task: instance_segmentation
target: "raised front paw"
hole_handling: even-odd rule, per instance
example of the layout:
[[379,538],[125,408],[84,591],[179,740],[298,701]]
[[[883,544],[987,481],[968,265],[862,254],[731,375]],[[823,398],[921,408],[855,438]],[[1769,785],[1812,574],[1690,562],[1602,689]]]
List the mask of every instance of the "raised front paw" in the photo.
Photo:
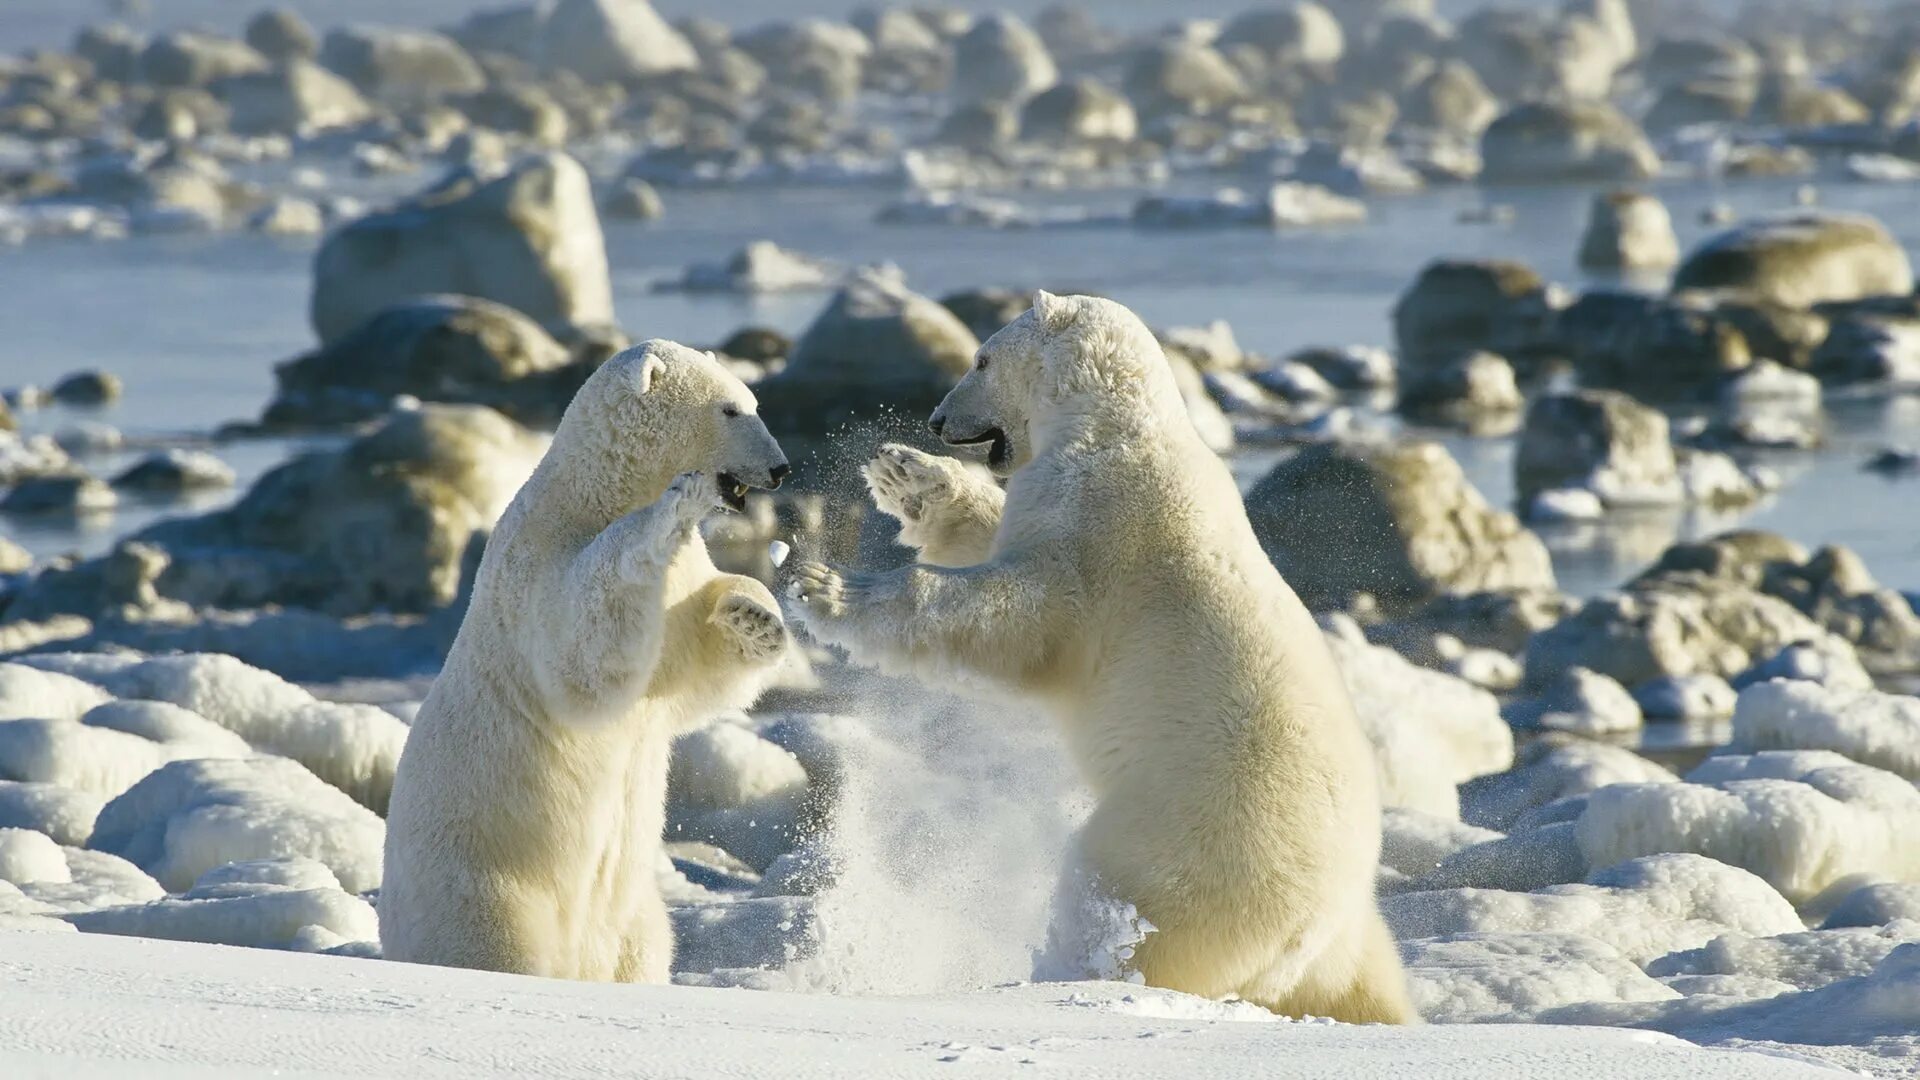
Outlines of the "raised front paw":
[[846,612],[847,585],[840,572],[824,564],[813,562],[803,562],[795,565],[791,571],[787,591],[788,596],[800,603],[802,611],[809,617],[837,618]]
[[899,444],[886,444],[862,470],[877,509],[909,525],[918,524],[927,516],[953,501],[959,482],[964,478],[963,467],[956,461],[939,457]]
[[632,541],[621,563],[621,574],[629,581],[638,583],[652,579],[661,573],[684,544],[695,535],[700,525],[717,505],[719,496],[715,480],[706,474],[688,473],[677,477],[656,502],[629,517]]
[[781,616],[757,599],[747,594],[735,592],[727,595],[717,604],[710,621],[723,633],[728,636],[742,656],[749,661],[763,661],[777,656],[786,648],[786,629]]

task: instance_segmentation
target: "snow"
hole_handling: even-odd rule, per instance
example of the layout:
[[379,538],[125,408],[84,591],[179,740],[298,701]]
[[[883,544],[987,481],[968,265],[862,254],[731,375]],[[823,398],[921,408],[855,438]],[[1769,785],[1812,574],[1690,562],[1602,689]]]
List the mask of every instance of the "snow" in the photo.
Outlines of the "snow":
[[783,567],[792,550],[791,545],[783,541],[775,540],[768,544],[768,555],[771,565],[776,568]]
[[94,795],[49,783],[20,782],[0,780],[0,827],[23,828],[45,833],[59,843],[76,846],[84,844],[93,832],[94,822],[105,801]]
[[1504,1078],[1752,1080],[1829,1075],[1800,1060],[1701,1049],[1658,1034],[1539,1026],[1441,1026],[1389,1029],[1272,1021],[1246,1009],[1123,985],[1030,985],[894,999],[748,993],[742,990],[595,985],[333,957],[274,954],[164,941],[115,940],[0,930],[0,1075],[87,1077],[289,1073],[311,1076],[513,1077],[602,1075],[615,1070],[663,1078],[767,1075],[802,1078],[929,1077],[1031,1074],[1124,1078],[1169,1076],[1357,1078],[1390,1075],[1500,1080]]
[[1669,954],[1648,964],[1647,973],[1657,977],[1681,975],[1735,975],[1767,979],[1797,989],[1817,989],[1846,978],[1870,974],[1896,947],[1920,940],[1920,922],[1901,920],[1882,926],[1804,931],[1758,938],[1740,934],[1726,934],[1701,947]]
[[42,833],[14,828],[0,828],[0,879],[17,886],[37,882],[65,883],[71,881],[71,874],[59,845]]
[[1823,928],[1860,927],[1876,927],[1898,920],[1920,920],[1920,883],[1879,882],[1861,886],[1848,892],[1835,904],[1823,923]]
[[1885,769],[1911,780],[1920,780],[1920,698],[1866,690],[1856,691],[1832,688],[1810,681],[1770,681],[1751,685],[1740,694],[1733,720],[1733,746],[1748,750],[1832,750],[1863,764]]
[[1589,1002],[1658,1001],[1679,997],[1606,943],[1580,934],[1547,932],[1523,933],[1481,932],[1408,942],[1403,949],[1413,1000],[1424,1018],[1437,1024],[1529,1019],[1548,1009]]
[[91,846],[120,855],[147,871],[170,890],[185,890],[203,873],[228,862],[303,855],[326,865],[346,888],[357,893],[379,886],[385,825],[372,813],[291,760],[260,756],[250,759],[178,761],[153,772],[101,810]]
[[1920,880],[1920,848],[1910,841],[1920,827],[1920,789],[1895,774],[1855,763],[1826,750],[1715,756],[1706,760],[1681,784],[1615,785],[1592,792],[1578,821],[1579,842],[1591,865],[1599,865],[1660,852],[1696,852],[1757,873],[1795,902],[1808,902],[1836,882],[1857,873],[1892,880]]

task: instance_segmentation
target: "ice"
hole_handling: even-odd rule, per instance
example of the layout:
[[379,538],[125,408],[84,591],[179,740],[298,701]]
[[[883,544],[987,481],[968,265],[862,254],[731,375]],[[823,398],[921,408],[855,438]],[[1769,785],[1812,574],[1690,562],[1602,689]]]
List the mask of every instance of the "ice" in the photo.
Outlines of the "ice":
[[1897,920],[1920,920],[1920,883],[1892,883],[1882,882],[1861,886],[1851,890],[1841,897],[1828,914],[1823,924],[1823,928],[1860,927],[1878,927]]
[[1455,819],[1459,815],[1458,785],[1474,777],[1505,770],[1513,761],[1513,737],[1493,695],[1460,679],[1414,666],[1394,651],[1333,633],[1326,637],[1343,674],[1363,726],[1375,748],[1383,803]]
[[391,791],[393,772],[406,738],[407,726],[386,711],[373,706],[324,703],[305,690],[270,673],[252,668],[229,656],[217,654],[189,654],[118,664],[86,656],[35,657],[32,664],[66,670],[120,697],[159,700],[185,708],[229,730],[255,749],[291,758],[376,812],[384,812]]
[[110,699],[105,692],[71,676],[40,670],[17,663],[0,663],[0,719],[51,719],[76,720],[88,710]]
[[1910,780],[1920,780],[1920,697],[1894,695],[1871,690],[1852,691],[1804,681],[1770,681],[1750,686],[1740,694],[1733,721],[1733,746],[1747,750],[1832,750],[1860,763],[1894,772]]
[[158,767],[191,753],[126,733],[65,720],[20,720],[0,721],[0,776],[11,780],[51,784],[104,798],[116,797]]
[[808,788],[808,776],[794,755],[739,724],[724,720],[676,740],[668,787],[668,839],[710,842],[759,871],[795,845]]
[[64,846],[60,852],[66,871],[65,878],[24,883],[21,888],[26,895],[54,912],[66,913],[83,912],[111,906],[146,902],[160,898],[166,894],[157,882],[127,861],[106,853]]
[[55,784],[0,780],[0,827],[24,828],[44,833],[61,844],[77,846],[85,844],[93,831],[95,819],[106,801],[97,796]]
[[791,546],[784,541],[774,540],[768,544],[768,557],[773,567],[778,568],[783,567],[791,552]]
[[0,879],[17,886],[37,882],[66,883],[73,879],[59,845],[42,833],[14,828],[0,828]]
[[1562,799],[1585,794],[1611,784],[1647,784],[1676,782],[1678,778],[1666,768],[1619,747],[1562,736],[1551,736],[1528,743],[1512,770],[1475,779],[1461,790],[1462,817],[1471,824],[1505,830],[1526,814]]
[[1700,856],[1676,854],[1636,859],[1591,875],[1586,883],[1554,886],[1528,893],[1472,888],[1403,893],[1382,898],[1382,909],[1396,935],[1403,940],[1482,932],[1547,932],[1580,934],[1605,943],[1637,963],[1705,943],[1731,929],[1757,935],[1779,934],[1804,928],[1791,905],[1761,879],[1742,870]]
[[1651,977],[1606,943],[1584,935],[1552,932],[1508,933],[1492,931],[1405,942],[1402,950],[1413,1000],[1423,1018],[1432,1023],[1465,1023],[1529,1019],[1547,1009],[1586,1002],[1661,1001],[1680,996]]
[[1683,975],[1735,975],[1756,977],[1786,984],[1796,989],[1816,989],[1843,979],[1871,973],[1896,947],[1920,940],[1920,922],[1901,920],[1883,926],[1805,931],[1759,938],[1738,934],[1726,934],[1699,948],[1673,953],[1647,964],[1647,973],[1657,977]]
[[311,929],[324,930],[329,937],[319,939],[323,949],[345,942],[378,940],[378,925],[374,909],[367,902],[334,888],[296,889],[253,883],[209,897],[189,893],[185,897],[160,899],[144,904],[104,908],[66,916],[82,932],[263,948],[291,948],[312,940]]
[[186,890],[202,873],[229,862],[268,858],[307,857],[326,865],[349,892],[361,893],[379,886],[385,826],[378,817],[292,760],[260,756],[252,759],[179,761],[159,769],[101,810],[91,846],[128,858],[173,891]]
[[1755,872],[1796,903],[1808,902],[1837,881],[1858,874],[1886,880],[1920,880],[1920,846],[1911,841],[1920,829],[1920,789],[1895,774],[1855,763],[1828,751],[1803,751],[1716,756],[1695,769],[1684,784],[1625,784],[1593,791],[1577,823],[1580,846],[1593,866],[1664,852],[1695,852]]

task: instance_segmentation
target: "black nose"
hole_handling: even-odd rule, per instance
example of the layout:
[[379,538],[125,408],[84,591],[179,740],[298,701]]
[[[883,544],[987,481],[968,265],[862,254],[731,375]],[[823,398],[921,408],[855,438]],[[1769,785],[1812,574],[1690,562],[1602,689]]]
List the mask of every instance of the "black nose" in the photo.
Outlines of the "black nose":
[[947,419],[942,415],[935,413],[928,421],[930,429],[936,436],[942,434],[943,429]]
[[769,473],[772,486],[778,488],[784,480],[792,472],[789,464],[784,462],[771,468]]

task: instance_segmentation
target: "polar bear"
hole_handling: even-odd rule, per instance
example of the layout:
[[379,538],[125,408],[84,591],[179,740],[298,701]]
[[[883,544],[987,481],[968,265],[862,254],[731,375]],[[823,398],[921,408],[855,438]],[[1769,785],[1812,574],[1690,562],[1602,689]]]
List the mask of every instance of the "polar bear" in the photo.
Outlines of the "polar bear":
[[383,888],[377,906],[385,955],[390,959],[586,980],[666,982],[674,944],[657,882],[670,744],[676,735],[754,699],[787,647],[786,630],[773,595],[758,580],[718,573],[697,530],[718,500],[738,510],[749,487],[776,487],[790,469],[747,388],[712,357],[670,342],[651,340],[614,357],[588,379],[565,412],[548,453],[504,514],[486,547],[467,613],[443,669],[414,722],[396,774],[388,821]]
[[924,677],[978,680],[1037,702],[1055,716],[1096,801],[1078,845],[1097,886],[1153,924],[1131,961],[1147,984],[1218,998],[1234,994],[1283,1014],[1327,1016],[1351,1022],[1415,1022],[1402,967],[1373,895],[1381,818],[1372,753],[1319,628],[1257,544],[1232,476],[1195,432],[1162,349],[1136,315],[1109,300],[1040,294],[1033,309],[984,343],[970,371],[930,418],[947,444],[986,444],[990,468],[1009,479],[1004,493],[955,462],[890,445],[866,469],[875,500],[923,555],[915,566],[871,575],[800,562],[791,569],[792,617],[859,660]]

